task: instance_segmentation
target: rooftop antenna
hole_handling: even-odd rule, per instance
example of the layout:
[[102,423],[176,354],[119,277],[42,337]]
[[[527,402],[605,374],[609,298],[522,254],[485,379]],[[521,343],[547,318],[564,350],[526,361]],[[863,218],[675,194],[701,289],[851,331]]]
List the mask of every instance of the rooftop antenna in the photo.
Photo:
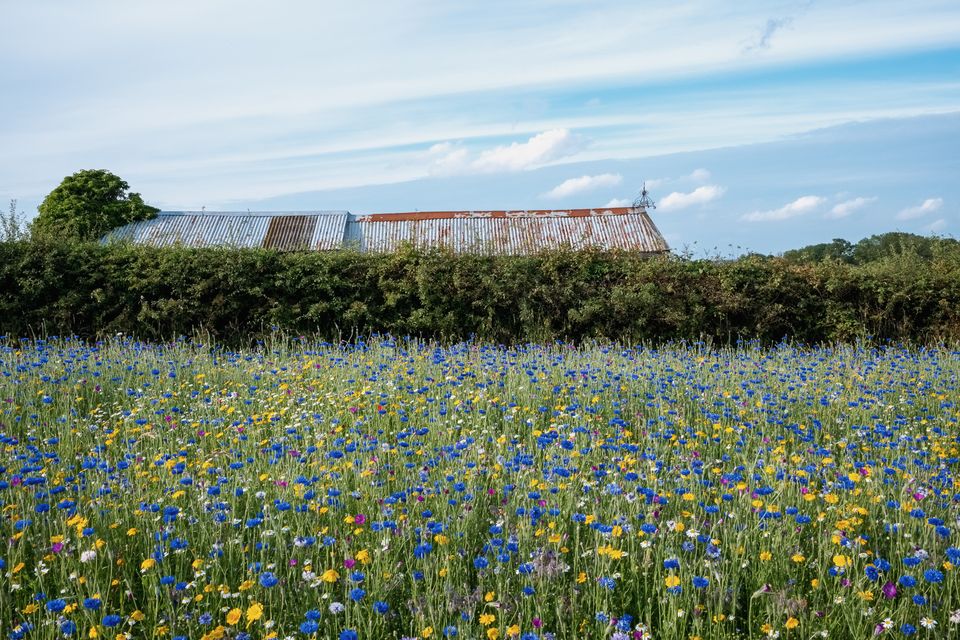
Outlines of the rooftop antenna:
[[633,201],[633,208],[638,209],[651,210],[656,209],[656,204],[650,197],[644,181],[642,186],[642,190],[639,196]]

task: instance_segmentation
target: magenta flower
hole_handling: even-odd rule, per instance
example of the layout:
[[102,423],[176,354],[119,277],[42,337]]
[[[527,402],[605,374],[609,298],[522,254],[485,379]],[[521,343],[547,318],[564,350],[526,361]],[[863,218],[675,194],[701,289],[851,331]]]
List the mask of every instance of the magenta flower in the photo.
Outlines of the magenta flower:
[[895,585],[892,581],[887,581],[882,588],[882,592],[885,598],[890,599],[895,598],[897,594],[897,590]]

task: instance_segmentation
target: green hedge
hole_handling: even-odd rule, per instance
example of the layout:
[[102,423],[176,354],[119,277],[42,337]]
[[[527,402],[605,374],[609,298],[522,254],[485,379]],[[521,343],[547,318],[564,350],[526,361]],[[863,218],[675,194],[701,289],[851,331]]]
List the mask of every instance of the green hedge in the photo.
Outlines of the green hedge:
[[507,343],[554,340],[612,339],[626,342],[710,339],[721,344],[743,338],[776,341],[786,337],[807,343],[866,337],[923,342],[960,339],[960,256],[949,253],[932,258],[906,254],[859,266],[839,263],[799,264],[759,255],[728,261],[651,258],[619,252],[552,252],[520,257],[456,256],[441,252],[419,252],[409,249],[388,256],[350,252],[282,253],[266,250],[151,248],[120,244],[59,244],[37,241],[0,243],[0,332],[9,336],[71,334],[92,338],[119,332],[155,341],[201,331],[229,345],[275,331],[337,339],[375,332],[453,339],[469,337]]

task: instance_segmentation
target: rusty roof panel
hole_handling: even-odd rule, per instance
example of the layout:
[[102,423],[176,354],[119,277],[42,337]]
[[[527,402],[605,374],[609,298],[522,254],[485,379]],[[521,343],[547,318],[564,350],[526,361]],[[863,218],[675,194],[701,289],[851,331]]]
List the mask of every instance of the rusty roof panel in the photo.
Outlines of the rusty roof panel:
[[284,250],[303,250],[307,249],[314,233],[316,222],[315,216],[278,216],[270,219],[266,235],[262,247]]
[[475,252],[497,254],[526,254],[546,249],[598,247],[608,249],[620,249],[657,253],[667,251],[667,245],[645,211],[621,208],[617,209],[537,212],[472,212],[468,215],[453,215],[449,212],[420,212],[413,214],[377,214],[359,217],[348,224],[348,234],[364,251],[381,252],[397,250],[404,242],[421,248],[443,247],[456,252]]

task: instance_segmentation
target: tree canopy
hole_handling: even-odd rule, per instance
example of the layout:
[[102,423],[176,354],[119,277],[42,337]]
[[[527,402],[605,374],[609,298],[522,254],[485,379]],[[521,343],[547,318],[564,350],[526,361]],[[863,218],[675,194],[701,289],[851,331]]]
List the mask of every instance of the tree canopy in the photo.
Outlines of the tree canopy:
[[38,208],[39,214],[32,224],[33,234],[65,236],[86,240],[96,240],[115,228],[133,222],[155,217],[159,209],[146,204],[139,193],[129,192],[129,184],[107,170],[81,170],[65,178],[44,200]]
[[960,245],[955,239],[934,236],[928,237],[902,232],[891,232],[865,238],[854,244],[842,239],[835,239],[831,242],[812,245],[784,252],[782,257],[790,262],[799,263],[841,262],[849,264],[861,265],[905,254],[912,254],[924,259],[930,259],[941,252],[955,252]]

